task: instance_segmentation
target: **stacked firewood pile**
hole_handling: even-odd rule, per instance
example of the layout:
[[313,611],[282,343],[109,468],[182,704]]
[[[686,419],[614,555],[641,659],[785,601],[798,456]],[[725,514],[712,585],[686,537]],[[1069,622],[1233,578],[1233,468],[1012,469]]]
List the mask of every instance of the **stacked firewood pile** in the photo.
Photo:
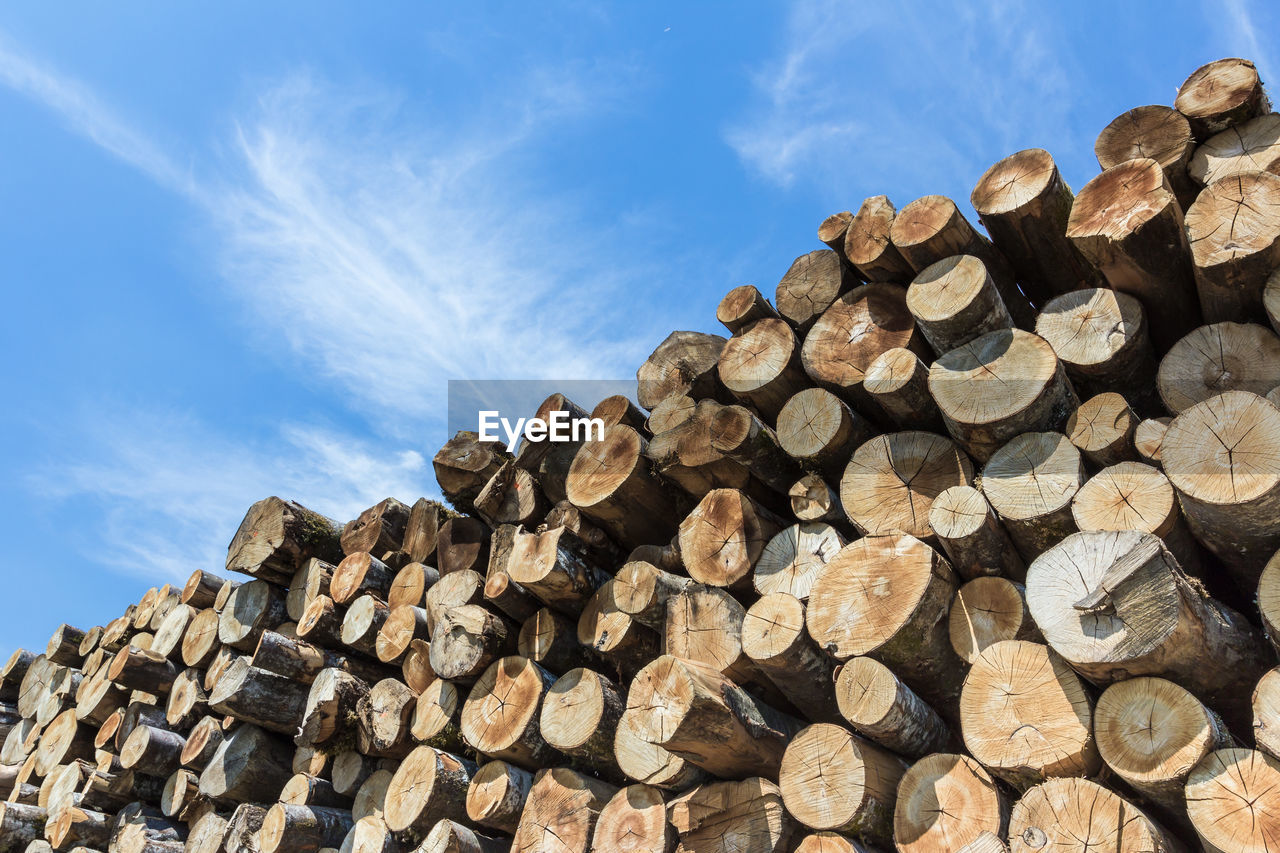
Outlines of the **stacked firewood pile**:
[[414,851],[803,851],[1276,851],[1280,840],[1280,514],[1280,140],[1280,129],[1251,62],[1229,58],[1194,72],[1171,107],[1143,106],[1116,118],[1097,138],[1101,173],[1074,195],[1044,149],[1020,151],[990,167],[971,195],[986,237],[944,196],[926,196],[898,209],[882,195],[820,224],[821,249],[796,259],[770,302],[752,285],[731,290],[716,313],[732,337],[675,331],[638,370],[638,403],[610,397],[589,413],[556,394],[538,412],[600,417],[608,426],[601,440],[524,442],[515,454],[460,432],[433,460],[448,503],[382,501],[345,525],[274,496],[252,506],[230,545],[226,566],[236,581],[197,570],[182,588],[151,589],[121,617],[86,631],[62,625],[41,654],[18,650],[0,674],[0,851],[399,853]]

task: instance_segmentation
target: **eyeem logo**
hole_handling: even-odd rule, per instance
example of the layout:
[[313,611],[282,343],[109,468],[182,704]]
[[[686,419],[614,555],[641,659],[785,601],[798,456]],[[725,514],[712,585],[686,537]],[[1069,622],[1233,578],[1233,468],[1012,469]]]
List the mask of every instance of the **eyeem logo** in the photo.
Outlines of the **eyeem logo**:
[[516,419],[514,424],[495,410],[484,410],[479,412],[479,437],[481,441],[497,441],[502,438],[497,431],[499,427],[505,435],[508,452],[513,452],[521,436],[531,442],[551,441],[557,442],[604,440],[605,424],[601,418],[574,418],[567,411],[559,410],[551,413],[549,420],[537,417]]

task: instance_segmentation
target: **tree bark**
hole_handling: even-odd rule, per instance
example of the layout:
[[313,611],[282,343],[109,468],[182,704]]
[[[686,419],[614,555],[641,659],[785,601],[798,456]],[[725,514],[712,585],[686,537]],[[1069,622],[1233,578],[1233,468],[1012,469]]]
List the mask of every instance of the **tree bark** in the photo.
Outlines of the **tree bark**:
[[388,497],[362,512],[344,527],[340,540],[343,553],[349,556],[360,553],[371,553],[384,560],[384,555],[395,553],[401,550],[407,525],[411,511],[410,507],[394,498]]
[[1054,432],[1028,432],[1014,438],[992,456],[982,472],[982,488],[993,509],[998,513],[1018,551],[1029,562],[1077,529],[1071,511],[1071,502],[1085,481],[1084,465],[1079,452],[1064,435]]
[[858,284],[858,278],[835,251],[817,250],[796,258],[777,286],[776,299],[778,312],[803,335],[816,320],[838,297]]
[[672,800],[669,806],[669,820],[681,840],[677,850],[729,853],[736,848],[761,853],[782,853],[791,848],[791,844],[798,831],[795,821],[787,812],[778,786],[764,778],[752,777],[737,781],[708,782],[692,789]]
[[568,615],[577,616],[597,588],[609,577],[597,564],[596,558],[585,544],[565,528],[553,528],[537,534],[516,529],[505,568],[511,579],[546,605]]
[[614,579],[609,579],[589,600],[577,623],[576,634],[578,643],[601,657],[620,678],[629,678],[659,653],[660,639],[658,634],[635,621],[631,616],[620,611],[613,602]]
[[130,645],[121,650],[112,661],[107,671],[108,678],[114,683],[129,690],[137,690],[156,695],[167,694],[179,671],[164,655]]
[[312,684],[323,669],[330,668],[339,669],[366,681],[375,682],[394,670],[351,656],[346,656],[311,644],[304,640],[290,638],[273,631],[266,631],[262,636],[251,660],[253,666],[302,684]]
[[220,714],[233,716],[273,732],[290,736],[297,732],[307,707],[309,691],[307,684],[252,666],[248,657],[240,657],[217,680],[208,698],[209,708]]
[[350,811],[337,808],[276,803],[268,810],[258,835],[258,842],[263,853],[318,853],[324,848],[333,848],[340,844],[352,827],[354,822]]
[[338,605],[349,605],[362,595],[371,594],[385,601],[388,596],[397,572],[369,552],[358,552],[345,557],[337,566],[330,581],[328,594]]
[[1004,791],[979,763],[967,755],[947,753],[926,756],[908,769],[900,782],[894,818],[895,841],[901,853],[931,853],[936,850],[954,850],[958,844],[972,844],[984,835],[995,844],[987,853],[1007,853],[1000,839],[1007,836],[1011,805]]
[[550,508],[550,504],[533,473],[519,466],[513,461],[503,465],[475,499],[475,510],[492,528],[505,524],[516,524],[535,527],[542,522]]
[[840,718],[861,735],[900,755],[915,758],[955,748],[958,742],[947,723],[923,700],[900,680],[889,668],[868,656],[853,657],[840,667],[838,674],[826,683],[834,683],[834,698]]
[[288,620],[285,596],[278,588],[263,580],[254,580],[240,586],[232,593],[219,617],[218,638],[224,644],[245,652],[252,652],[263,631],[277,627]]
[[228,571],[241,573],[286,586],[294,573],[309,557],[317,557],[332,563],[338,562],[342,555],[340,543],[341,525],[292,501],[270,497],[257,502],[250,508],[235,534],[229,547],[226,565]]
[[240,802],[271,802],[291,776],[291,750],[288,743],[251,724],[242,724],[234,729],[221,745],[214,757],[200,775],[200,793],[214,799],[225,799]]
[[462,605],[449,610],[437,620],[429,650],[431,667],[440,678],[469,681],[478,677],[493,661],[516,650],[518,630],[513,622],[478,605]]
[[591,650],[578,642],[576,623],[555,611],[544,607],[522,623],[517,642],[517,654],[532,661],[548,671],[557,674],[562,674],[577,667],[597,662]]
[[1195,279],[1205,323],[1229,321],[1243,323],[1265,316],[1263,294],[1268,277],[1280,263],[1280,176],[1262,172],[1251,172],[1222,179],[1208,186],[1186,213],[1185,222],[1195,267]]
[[779,494],[786,494],[793,483],[802,473],[801,466],[782,449],[776,432],[749,410],[741,406],[734,405],[720,408],[711,422],[711,446],[748,470],[761,482]]
[[79,652],[80,645],[86,636],[84,631],[63,622],[55,631],[48,642],[45,653],[46,658],[58,664],[73,667],[79,667],[83,660],[83,655]]

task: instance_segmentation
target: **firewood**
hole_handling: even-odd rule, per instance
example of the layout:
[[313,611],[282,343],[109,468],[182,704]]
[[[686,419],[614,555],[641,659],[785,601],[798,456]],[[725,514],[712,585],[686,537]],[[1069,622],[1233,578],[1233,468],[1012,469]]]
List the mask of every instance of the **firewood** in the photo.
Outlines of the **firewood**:
[[439,503],[425,498],[419,498],[412,507],[405,528],[401,549],[409,561],[420,563],[431,558],[434,554],[440,525],[451,516],[451,512]]
[[1266,172],[1249,172],[1219,180],[1205,188],[1187,212],[1185,222],[1192,250],[1196,282],[1205,323],[1229,321],[1244,323],[1264,316],[1263,294],[1268,277],[1280,262],[1280,177]]
[[499,760],[494,760],[480,766],[471,779],[466,796],[466,810],[469,819],[482,826],[512,834],[516,831],[533,781],[533,774],[512,764]]
[[939,357],[930,368],[929,388],[942,414],[948,432],[974,459],[984,463],[1011,438],[1029,431],[1061,429],[1079,402],[1062,365],[1048,342],[1033,334],[1014,329],[989,333]]
[[1198,328],[1174,345],[1161,361],[1157,379],[1160,396],[1168,411],[1176,415],[1202,401],[1230,390],[1239,390],[1265,395],[1280,384],[1280,339],[1268,328],[1252,323],[1223,322]]
[[725,395],[716,371],[718,359],[727,341],[722,336],[689,331],[677,331],[671,333],[653,352],[637,371],[638,399],[640,406],[651,411],[666,398],[679,394],[686,394],[697,399]]
[[379,556],[400,551],[411,511],[410,507],[392,497],[388,497],[360,513],[358,517],[345,525],[339,540],[344,554],[370,553]]
[[417,697],[410,732],[415,741],[447,752],[460,753],[466,749],[461,735],[460,722],[463,701],[456,686],[443,679],[436,679]]
[[847,541],[833,526],[820,523],[802,523],[788,527],[775,535],[766,545],[754,567],[753,582],[755,590],[763,596],[775,593],[785,593],[802,601],[807,600],[814,582],[821,570]]
[[195,822],[191,826],[186,844],[188,853],[219,853],[223,848],[223,840],[226,836],[229,824],[228,816],[213,812],[206,812]]
[[787,701],[783,695],[746,654],[743,643],[743,628],[746,612],[742,605],[726,590],[692,583],[687,589],[668,599],[666,624],[663,632],[661,647],[666,654],[706,665],[721,673],[738,685],[761,693],[769,702],[780,703]]
[[[1050,645],[1083,675],[1099,686],[1138,675],[1158,675],[1174,680],[1232,721],[1246,724],[1250,717],[1248,693],[1266,668],[1259,635],[1240,614],[1215,601],[1185,575],[1176,560],[1158,537],[1135,531],[1077,533],[1043,555],[1028,570],[1026,594],[1031,614]],[[1153,596],[1159,596],[1161,606],[1152,608]]]
[[950,607],[948,631],[952,647],[961,658],[972,665],[984,648],[1005,640],[1025,640],[1041,642],[1042,638],[1027,606],[1025,587],[1021,584],[1002,577],[980,577],[969,581],[958,589]]
[[[944,558],[926,544],[908,535],[869,536],[845,546],[820,574],[811,593],[806,614],[808,631],[819,646],[840,660],[869,653],[893,669],[896,674],[944,715],[954,710],[966,667],[950,647],[945,616],[958,581]],[[857,620],[848,619],[850,612],[861,615]]]
[[1104,392],[1086,400],[1072,413],[1065,426],[1065,435],[1093,466],[1102,468],[1124,462],[1135,462],[1139,459],[1134,444],[1134,435],[1140,419],[1122,395],[1115,392]]
[[1114,165],[1090,181],[1077,196],[1066,228],[1067,237],[1103,274],[1112,288],[1140,300],[1156,349],[1162,352],[1200,323],[1200,313],[1189,243],[1184,229],[1183,212],[1174,190],[1157,161],[1143,157]]
[[46,658],[56,663],[66,666],[78,667],[84,658],[79,650],[80,646],[86,632],[63,622],[55,631],[48,642],[45,654]]
[[180,757],[186,743],[185,738],[171,731],[143,725],[134,728],[120,750],[120,761],[123,767],[136,772],[159,777],[167,777],[180,768]]
[[1168,427],[1172,422],[1171,416],[1152,419],[1145,419],[1139,422],[1134,431],[1134,448],[1141,461],[1158,468],[1162,467],[1161,450],[1164,436]]
[[299,743],[318,745],[335,742],[342,737],[355,737],[358,703],[368,693],[368,686],[366,682],[339,669],[323,669],[311,684],[302,721],[295,739]]
[[669,853],[675,848],[676,840],[675,828],[666,820],[666,803],[661,789],[649,785],[635,784],[620,789],[599,813],[591,847],[592,853],[608,853],[623,850],[639,853]]
[[582,774],[567,767],[552,767],[537,773],[512,842],[511,853],[529,853],[551,849],[561,850],[567,853],[587,853],[598,816],[617,790],[615,786]]
[[563,527],[583,541],[597,556],[601,561],[611,564],[623,561],[625,551],[616,544],[605,530],[594,522],[577,507],[567,500],[558,503],[548,512],[544,523],[547,528]]
[[393,765],[379,766],[360,786],[353,800],[352,809],[353,818],[357,821],[369,816],[377,816],[385,820],[385,807],[388,803],[388,793],[394,778]]
[[208,705],[212,711],[252,723],[266,730],[292,736],[298,729],[307,707],[309,688],[307,684],[252,666],[248,657],[240,657],[218,679],[208,697]]
[[876,406],[862,386],[866,370],[879,354],[891,348],[904,347],[923,355],[928,353],[925,344],[906,305],[904,287],[895,284],[875,283],[858,287],[840,296],[821,316],[806,335],[801,351],[802,361],[805,371],[813,382],[834,393],[854,408],[866,413],[875,413]]
[[271,802],[291,776],[291,750],[288,743],[252,724],[244,724],[235,728],[222,743],[214,757],[200,775],[200,793],[214,799],[225,799],[240,802]]
[[[650,470],[659,480],[673,483],[683,492],[695,499],[700,499],[715,488],[737,488],[755,491],[757,484],[752,479],[748,470],[712,446],[712,422],[724,405],[714,400],[701,400],[694,406],[690,415],[675,426],[657,434],[642,451],[650,463]],[[673,493],[669,502],[677,506],[677,512],[685,508],[682,497]],[[758,490],[771,495],[771,491],[761,485]],[[658,545],[658,542],[646,542],[641,545]]]
[[[1257,747],[1276,758],[1280,752],[1280,668],[1268,671],[1259,681],[1252,697],[1253,721],[1252,729]],[[1272,628],[1268,625],[1269,638],[1272,638]]]
[[437,538],[436,558],[439,574],[443,576],[465,570],[483,572],[488,560],[491,532],[488,526],[477,517],[459,516],[447,519],[441,526]]
[[835,490],[818,474],[809,474],[796,481],[789,491],[793,514],[801,521],[814,523],[821,522],[833,525],[843,525],[848,522]]
[[[716,313],[717,320],[727,328],[732,335],[739,334],[761,320],[779,318],[779,313],[757,288],[752,285],[741,285],[730,290],[718,305]],[[840,241],[843,248],[843,230]],[[634,423],[630,423],[634,428],[639,426]]]
[[814,322],[838,297],[858,284],[858,278],[835,251],[817,250],[796,258],[777,286],[775,297],[778,313],[798,329],[800,334],[807,332]]
[[665,431],[673,429],[688,420],[693,414],[699,401],[683,393],[677,393],[665,398],[652,409],[648,418],[649,431],[655,436]]
[[447,611],[437,619],[429,652],[431,668],[440,678],[469,681],[476,678],[496,659],[515,650],[519,630],[511,621],[478,605],[462,605]]
[[808,469],[815,470],[835,481],[842,475],[852,449],[872,439],[877,431],[872,424],[829,391],[819,388],[810,388],[801,391],[789,399],[778,416],[776,433],[780,448]]
[[692,789],[672,800],[669,806],[668,818],[678,834],[680,842],[677,850],[693,853],[733,853],[737,850],[749,850],[764,853],[782,853],[790,848],[793,838],[800,832],[793,818],[786,811],[778,785],[762,777],[751,777],[737,781],[708,782]]
[[220,614],[212,608],[206,608],[196,613],[188,625],[181,644],[181,657],[184,664],[189,667],[207,667],[221,646],[218,636],[218,629],[220,621]]
[[1014,323],[989,270],[980,259],[971,255],[958,254],[938,261],[922,269],[915,277],[907,290],[906,303],[921,333],[936,355],[941,355],[990,332],[1013,328]]
[[370,658],[377,658],[377,637],[389,614],[389,610],[384,602],[373,594],[364,594],[352,602],[345,613],[339,638],[345,646]]
[[376,655],[381,662],[389,664],[402,663],[409,650],[411,643],[415,640],[428,640],[430,635],[427,620],[426,611],[420,607],[412,605],[402,605],[390,609],[376,639]]
[[745,494],[732,489],[718,489],[709,493],[679,525],[679,546],[685,566],[690,576],[700,583],[733,588],[749,588],[752,569],[768,541],[785,526],[780,518]]
[[844,247],[847,260],[866,281],[905,283],[914,275],[911,265],[905,260],[891,241],[891,231],[897,212],[891,201],[883,195],[866,198],[847,227]]
[[224,583],[222,587],[218,592],[213,605],[213,609],[219,613],[223,610],[232,593],[243,583],[235,580],[228,579]]
[[176,663],[181,660],[181,644],[190,623],[198,611],[188,605],[179,603],[169,611],[156,632],[150,649],[164,655]]
[[[763,596],[748,609],[741,623],[741,648],[752,663],[803,716],[813,722],[831,722],[839,719],[839,712],[830,688],[834,680],[833,662],[814,646],[805,629],[804,606],[799,599],[785,592],[778,592]],[[667,652],[680,654],[668,645]],[[709,625],[722,625],[717,621],[707,621]]]
[[1270,112],[1270,104],[1254,64],[1246,59],[1228,58],[1206,64],[1195,71],[1180,86],[1173,106],[1188,119],[1196,139],[1204,140],[1228,128],[1239,125],[1253,117]]
[[940,415],[927,387],[928,367],[913,351],[902,348],[893,348],[882,353],[868,366],[863,385],[866,391],[894,425],[900,429],[917,429],[941,431],[943,427]]
[[388,678],[375,683],[357,705],[357,714],[359,719],[358,740],[358,750],[367,755],[395,759],[403,758],[411,751],[414,745],[410,737],[411,723],[415,708],[416,696],[408,687],[396,678]]
[[498,442],[482,442],[477,433],[472,431],[459,431],[438,451],[433,459],[434,472],[442,493],[453,506],[462,511],[469,511],[473,508],[472,503],[481,490],[503,463],[512,457]]
[[1071,511],[1071,502],[1086,479],[1081,454],[1063,434],[1055,432],[1028,432],[1014,438],[992,455],[982,472],[982,489],[992,508],[997,512],[1017,549],[1026,560],[1030,561],[1077,529]]
[[954,747],[957,741],[947,723],[888,668],[870,657],[860,656],[852,658],[841,666],[834,680],[834,695],[840,718],[861,735],[901,755],[915,758]]
[[[168,725],[164,709],[149,701],[133,699],[126,708],[122,710],[114,731],[114,745],[117,751],[122,748],[128,737],[136,727],[144,725],[167,730]],[[106,743],[99,743],[95,738],[95,747],[102,749],[106,747]],[[102,729],[110,729],[109,721]],[[99,736],[103,733],[100,729]]]
[[1280,559],[1274,554],[1264,567],[1256,591],[1256,601],[1267,638],[1274,648],[1280,643]]
[[345,557],[334,570],[330,579],[328,595],[339,605],[349,605],[362,595],[370,594],[386,600],[397,572],[368,552],[358,552]]
[[274,673],[301,684],[311,684],[322,670],[328,668],[340,669],[366,681],[373,682],[385,677],[391,670],[355,656],[345,655],[316,646],[304,640],[290,638],[273,631],[265,631],[260,639],[251,661],[254,667]]
[[181,765],[185,768],[198,772],[202,771],[213,758],[225,738],[222,727],[216,718],[205,716],[194,725],[187,736],[187,741],[180,757]]
[[852,833],[879,843],[892,843],[892,820],[897,786],[908,766],[899,757],[837,725],[822,723],[812,725],[799,732],[788,746],[781,765],[778,784],[787,810],[801,823],[813,829]]
[[21,685],[31,665],[38,660],[43,660],[45,656],[39,656],[35,653],[25,649],[19,648],[9,657],[0,673],[0,700],[11,701],[18,699]]
[[1036,853],[1046,849],[1119,851],[1126,853],[1182,853],[1186,848],[1164,828],[1131,803],[1095,782],[1078,778],[1055,778],[1038,785],[1025,793],[1013,807],[1009,822],[1009,836],[1013,853]]
[[94,755],[94,730],[91,726],[84,724],[77,720],[74,709],[69,709],[56,716],[45,729],[40,738],[39,746],[34,755],[36,761],[34,767],[36,774],[42,778],[46,776],[56,767],[75,759],[91,759]]
[[716,775],[741,778],[760,771],[775,777],[791,734],[803,727],[800,722],[765,705],[708,665],[663,654],[644,668],[633,680],[626,705],[643,738]]
[[512,579],[505,569],[492,564],[486,577],[483,588],[484,601],[513,620],[521,623],[542,608],[542,603]]
[[994,575],[1004,575],[1015,578],[1025,577],[1025,564],[1011,542],[1008,534],[981,492],[968,485],[950,486],[936,495],[929,508],[927,520],[955,571],[963,579]]
[[463,706],[460,727],[465,741],[479,752],[491,758],[500,758],[529,769],[536,769],[555,759],[557,752],[546,743],[539,729],[538,720],[541,703],[556,678],[531,661],[517,656],[508,656],[493,663],[480,677]]
[[534,474],[512,462],[506,462],[494,475],[475,499],[475,512],[491,526],[496,527],[503,524],[517,524],[534,527],[541,523],[550,508],[550,504]]
[[[539,488],[545,493],[550,505],[566,499],[565,481],[574,458],[582,445],[591,435],[582,436],[575,431],[565,441],[553,441],[548,437],[538,438],[526,436],[515,456],[515,465],[535,474]],[[541,402],[533,417],[550,424],[557,413],[564,414],[571,421],[587,419],[587,412],[562,394],[554,393]]]
[[774,423],[782,407],[789,398],[809,384],[800,363],[799,352],[800,343],[792,329],[785,320],[766,318],[759,321],[729,339],[721,353],[717,368],[721,382],[737,398],[757,411],[768,421]]
[[1080,253],[1064,235],[1074,199],[1072,191],[1062,178],[1052,157],[1046,150],[1036,148],[1020,151],[994,164],[980,178],[971,195],[971,202],[995,245],[1009,261],[1023,290],[1035,304],[1042,305],[1055,296],[1077,289],[1103,286],[1102,275]]
[[711,421],[711,443],[713,448],[748,470],[761,482],[779,494],[786,494],[794,481],[802,472],[799,464],[783,450],[775,431],[744,407],[734,405],[721,407]]
[[128,693],[125,689],[111,681],[107,676],[107,672],[104,668],[82,682],[76,693],[76,714],[81,721],[100,726],[110,714],[127,703]]
[[[666,624],[667,601],[689,587],[693,582],[690,578],[663,570],[646,561],[634,560],[626,563],[618,570],[611,588],[614,606],[640,623],[656,631],[664,631]],[[521,640],[523,644],[525,632],[522,628]],[[543,641],[540,646],[549,645]]]
[[482,605],[484,601],[483,591],[484,579],[478,572],[468,569],[445,575],[426,592],[424,604],[429,632],[434,634],[435,626],[441,617],[452,609],[465,605]]
[[544,696],[540,713],[539,730],[548,744],[568,756],[578,766],[590,770],[601,778],[617,783],[624,780],[612,752],[617,723],[625,707],[623,695],[617,684],[601,674],[585,668],[578,668],[565,673],[553,683]]
[[1118,116],[1099,133],[1094,146],[1095,157],[1103,171],[1132,159],[1151,158],[1159,164],[1184,211],[1194,202],[1198,189],[1188,175],[1188,166],[1196,148],[1187,119],[1180,112],[1163,105],[1139,106]]
[[358,792],[363,783],[379,769],[384,769],[387,763],[385,760],[366,756],[352,748],[337,752],[334,758],[330,782],[335,795],[343,797],[350,801]]
[[274,628],[287,620],[285,597],[278,588],[263,580],[254,580],[240,586],[232,593],[219,617],[218,638],[224,644],[245,652],[252,652],[263,631]]
[[506,853],[511,849],[508,839],[487,836],[477,832],[472,828],[448,819],[442,819],[435,824],[417,849],[423,853]]
[[155,694],[164,694],[168,692],[179,671],[164,655],[140,649],[130,645],[120,651],[112,661],[107,671],[108,677],[112,682],[126,689],[143,691]]
[[960,706],[963,740],[969,753],[996,776],[1023,791],[1051,777],[1093,775],[1100,769],[1101,761],[1092,735],[1093,703],[1079,678],[1059,655],[1047,646],[1025,641],[1009,640],[990,645],[979,654],[965,680]]
[[908,769],[899,784],[893,822],[895,840],[900,853],[931,853],[936,850],[954,850],[958,844],[971,844],[984,834],[996,838],[997,850],[1004,850],[998,839],[1006,836],[1011,806],[1001,787],[979,763],[965,754],[939,753],[923,758]]
[[241,803],[231,815],[224,840],[224,845],[227,850],[241,850],[247,853],[261,853],[257,843],[257,834],[261,827],[268,809],[251,803]]
[[655,478],[645,451],[648,443],[635,429],[621,424],[606,429],[603,440],[586,442],[570,467],[566,488],[569,501],[602,527],[622,545],[628,548],[643,544],[659,544],[670,540],[675,531],[675,520],[670,509],[673,501],[669,490]]
[[[1037,334],[1050,344],[1079,395],[1085,399],[1106,391],[1128,392],[1137,407],[1146,411],[1155,411],[1150,389],[1156,372],[1156,363],[1148,333],[1146,314],[1139,300],[1121,291],[1100,288],[1074,291],[1054,298],[1045,304],[1035,326]],[[1175,335],[1165,347],[1177,340]]]
[[1199,547],[1190,534],[1169,481],[1157,468],[1138,462],[1123,462],[1101,470],[1081,487],[1072,502],[1072,512],[1078,528],[1083,531],[1098,530],[1133,530],[1153,534],[1160,537],[1185,571],[1191,575],[1202,576],[1203,570]]
[[827,245],[847,262],[844,253],[844,245],[846,233],[853,219],[853,213],[849,211],[841,211],[826,217],[820,224],[817,231],[818,239]]
[[794,849],[794,853],[878,853],[878,848],[870,847],[851,838],[834,832],[823,831],[809,833],[801,837]]
[[335,808],[277,803],[268,810],[258,834],[258,842],[263,853],[318,853],[322,848],[338,846],[350,830],[354,822],[350,811]]
[[584,608],[576,626],[576,636],[578,644],[601,658],[621,677],[630,677],[660,652],[660,638],[658,633],[644,626],[616,607],[613,592],[614,580],[610,579],[595,593]]
[[868,535],[879,535],[899,531],[924,539],[931,539],[934,533],[928,519],[933,499],[950,487],[971,484],[974,470],[966,455],[948,438],[928,432],[908,431],[879,436],[859,447],[853,454],[840,485],[841,504],[856,529]]
[[308,557],[316,557],[335,564],[342,556],[340,544],[341,525],[292,501],[270,497],[254,503],[241,523],[229,547],[226,567],[228,571],[238,572],[286,586],[292,576]]
[[56,850],[67,850],[93,848],[107,848],[111,835],[111,817],[101,812],[76,807],[72,807],[51,814],[45,828],[46,836]]
[[401,675],[406,684],[417,694],[421,694],[438,677],[430,664],[430,647],[428,641],[415,639],[410,644],[401,666]]
[[894,245],[918,275],[935,264],[962,255],[977,258],[993,279],[993,284],[1007,312],[1019,327],[1030,328],[1034,320],[1034,311],[1026,296],[1018,289],[1012,268],[1002,254],[970,224],[951,199],[941,195],[928,195],[911,202],[895,218],[890,233]]
[[396,833],[411,830],[420,833],[427,833],[437,821],[446,818],[461,821],[466,821],[465,798],[470,779],[476,771],[476,765],[467,759],[426,746],[420,746],[406,757],[394,774],[388,785],[384,818],[388,827]]

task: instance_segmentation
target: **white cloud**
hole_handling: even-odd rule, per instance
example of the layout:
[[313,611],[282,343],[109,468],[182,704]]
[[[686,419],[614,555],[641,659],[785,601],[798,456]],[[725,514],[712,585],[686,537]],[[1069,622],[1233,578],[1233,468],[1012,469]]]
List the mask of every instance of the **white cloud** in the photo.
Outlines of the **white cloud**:
[[1254,19],[1254,13],[1249,0],[1225,0],[1221,6],[1212,3],[1207,6],[1211,19],[1219,20],[1222,9],[1226,10],[1226,20],[1229,24],[1228,40],[1238,47],[1240,55],[1255,62],[1264,83],[1273,81],[1271,74],[1280,69],[1275,63],[1270,51],[1264,48],[1258,34],[1259,27]]

